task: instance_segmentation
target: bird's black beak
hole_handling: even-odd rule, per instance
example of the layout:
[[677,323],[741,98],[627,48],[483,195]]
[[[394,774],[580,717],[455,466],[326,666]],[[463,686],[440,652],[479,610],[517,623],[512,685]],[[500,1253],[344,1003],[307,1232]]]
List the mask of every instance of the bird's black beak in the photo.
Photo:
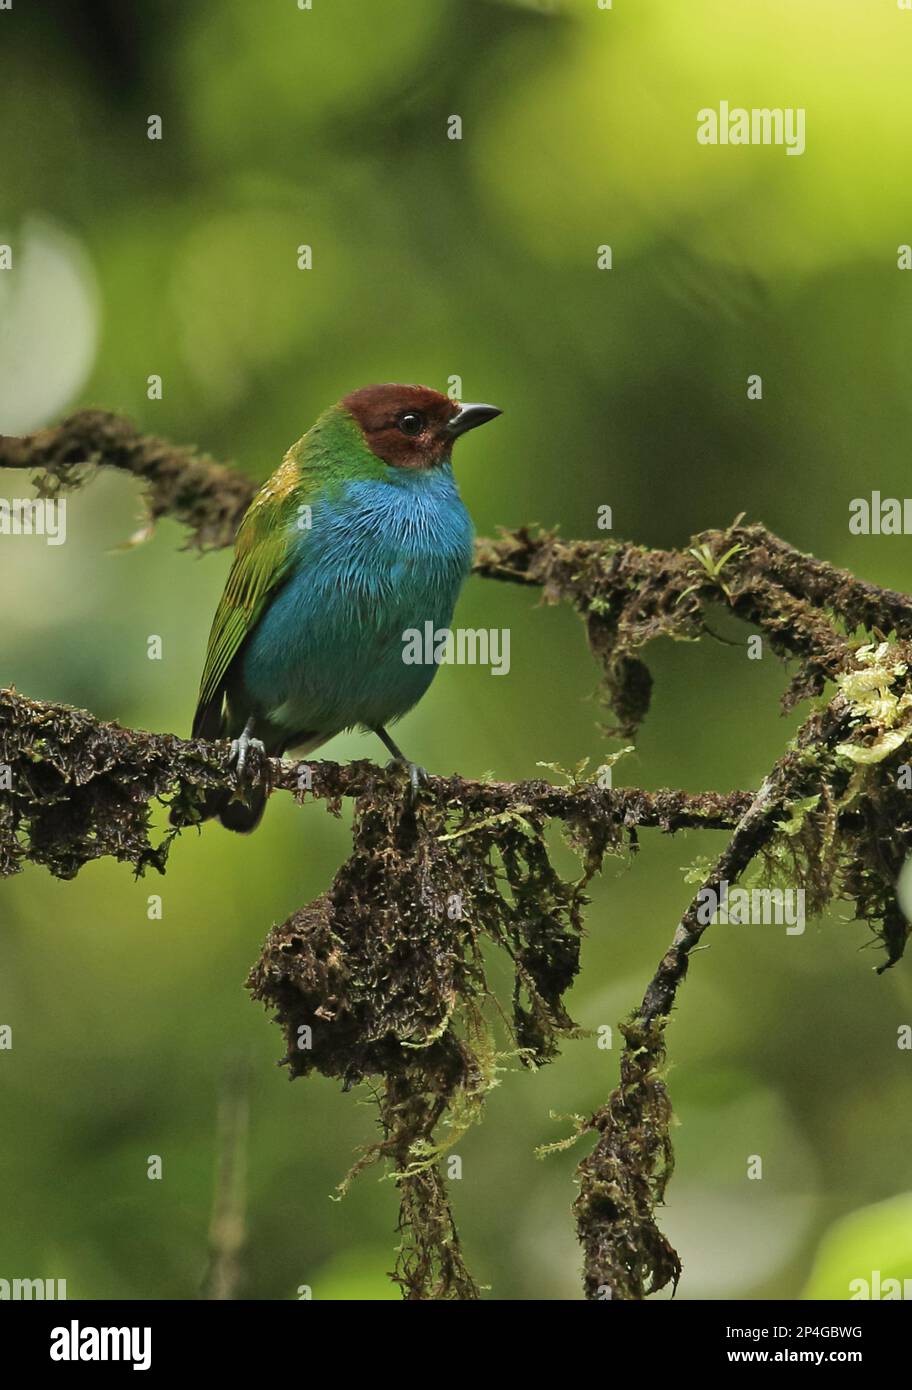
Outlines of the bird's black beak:
[[503,413],[500,409],[490,404],[473,403],[462,405],[457,413],[445,428],[449,437],[455,439],[468,431],[492,420]]

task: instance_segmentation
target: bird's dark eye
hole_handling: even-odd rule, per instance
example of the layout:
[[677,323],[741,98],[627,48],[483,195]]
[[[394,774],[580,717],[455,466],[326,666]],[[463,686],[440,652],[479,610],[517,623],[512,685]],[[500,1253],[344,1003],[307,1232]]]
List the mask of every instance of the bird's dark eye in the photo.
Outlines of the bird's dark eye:
[[425,418],[420,412],[408,411],[399,416],[398,422],[398,427],[401,432],[409,436],[416,436],[422,433],[425,427]]

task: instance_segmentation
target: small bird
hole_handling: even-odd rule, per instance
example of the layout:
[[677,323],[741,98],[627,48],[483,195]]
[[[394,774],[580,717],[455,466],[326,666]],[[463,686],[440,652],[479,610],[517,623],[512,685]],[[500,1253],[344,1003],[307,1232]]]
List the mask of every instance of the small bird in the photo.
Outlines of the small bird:
[[263,781],[245,786],[249,752],[279,756],[292,747],[306,755],[343,730],[358,727],[375,732],[395,760],[408,768],[414,792],[422,770],[407,761],[385,728],[418,703],[432,681],[437,665],[407,664],[403,658],[406,631],[447,628],[472,561],[474,531],[452,475],[451,452],[455,439],[501,414],[497,406],[459,403],[425,386],[386,384],[357,389],[325,412],[285,456],[282,464],[253,500],[238,530],[232,567],[212,625],[192,732],[195,738],[230,738],[241,795],[222,789],[207,796],[202,817],[217,816],[228,829],[250,832],[261,818],[269,790]]

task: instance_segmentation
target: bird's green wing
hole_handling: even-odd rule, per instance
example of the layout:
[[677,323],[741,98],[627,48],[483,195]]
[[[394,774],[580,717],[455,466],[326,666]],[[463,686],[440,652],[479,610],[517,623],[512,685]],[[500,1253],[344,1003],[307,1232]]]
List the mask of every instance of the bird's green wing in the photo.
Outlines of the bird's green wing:
[[301,468],[296,459],[288,457],[277,472],[258,493],[244,517],[236,538],[234,560],[211,629],[193,726],[193,737],[218,737],[221,733],[221,716],[225,680],[232,662],[288,572],[292,558],[294,537],[293,516],[303,494]]

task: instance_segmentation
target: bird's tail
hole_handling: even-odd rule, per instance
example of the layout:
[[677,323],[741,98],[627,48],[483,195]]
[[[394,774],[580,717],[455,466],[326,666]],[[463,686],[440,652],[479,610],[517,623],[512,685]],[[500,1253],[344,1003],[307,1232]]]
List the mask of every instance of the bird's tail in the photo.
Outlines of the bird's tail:
[[[262,818],[270,789],[268,782],[259,781],[243,787],[231,788],[215,788],[205,793],[201,800],[195,800],[192,806],[174,805],[170,818],[172,825],[183,826],[190,822],[198,824],[217,817],[223,826],[239,833],[248,833],[254,830]],[[221,695],[218,700],[198,708],[194,720],[191,737],[212,740],[226,737],[228,733],[222,711]]]
[[257,827],[264,813],[269,789],[261,784],[255,784],[240,791],[218,788],[206,793],[201,801],[193,805],[192,809],[174,806],[170,816],[171,824],[182,827],[189,823],[200,824],[216,817],[225,828],[241,833],[249,833]]
[[242,800],[236,793],[220,792],[212,798],[214,803],[211,815],[217,815],[223,827],[239,833],[249,833],[256,828],[263,816],[268,795],[268,788],[260,783],[246,789]]

